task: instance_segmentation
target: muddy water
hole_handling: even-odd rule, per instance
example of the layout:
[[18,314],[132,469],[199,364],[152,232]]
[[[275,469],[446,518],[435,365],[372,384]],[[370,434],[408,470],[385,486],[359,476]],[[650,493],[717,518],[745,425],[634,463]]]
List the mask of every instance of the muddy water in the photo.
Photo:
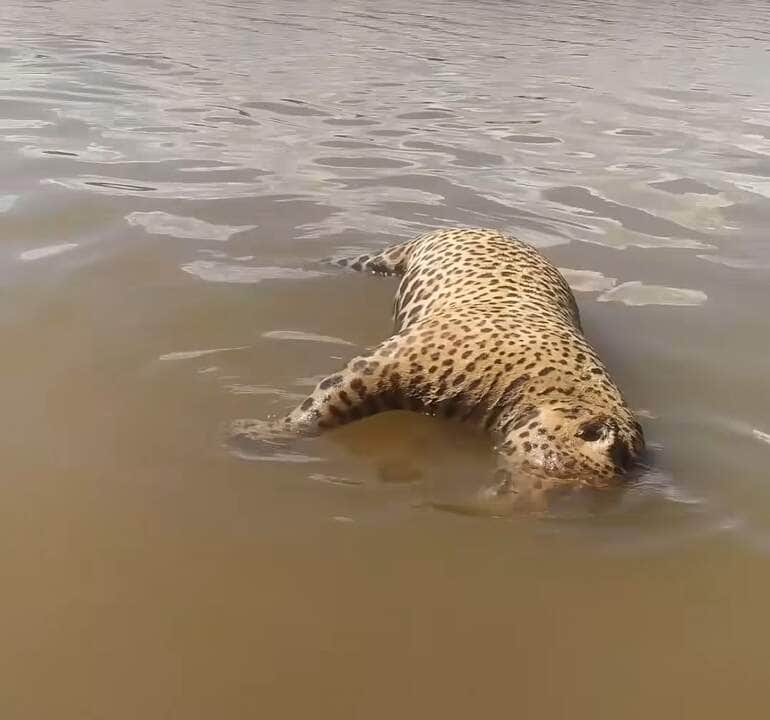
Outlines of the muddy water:
[[[770,12],[764,3],[548,3],[333,3],[5,1],[0,12],[0,330],[2,341],[0,432],[0,713],[4,719],[464,717],[513,714],[528,718],[764,717],[769,703],[767,609],[770,598],[770,318]],[[652,449],[652,468],[639,485],[604,502],[570,507],[548,519],[495,519],[462,512],[490,463],[482,440],[434,420],[393,414],[311,443],[288,462],[239,457],[223,446],[221,429],[230,419],[284,412],[322,375],[388,334],[394,281],[340,272],[318,263],[323,256],[376,248],[447,223],[501,227],[542,247],[573,282],[589,333],[642,418]]]

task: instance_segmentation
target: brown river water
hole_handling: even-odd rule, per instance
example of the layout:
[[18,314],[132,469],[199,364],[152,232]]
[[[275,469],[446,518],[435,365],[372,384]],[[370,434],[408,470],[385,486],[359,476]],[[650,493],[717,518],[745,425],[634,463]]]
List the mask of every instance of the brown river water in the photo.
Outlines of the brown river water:
[[[770,8],[766,2],[477,2],[253,1],[4,0],[0,13],[0,458],[0,716],[4,720],[515,717],[542,719],[768,717],[770,702]],[[293,456],[266,460],[228,448],[222,430],[230,420],[288,411],[320,377],[389,334],[395,280],[357,275],[319,263],[324,256],[377,249],[440,225],[499,227],[539,246],[570,278],[589,334],[642,419],[650,446],[649,470],[628,490],[568,505],[546,517],[496,517],[468,512],[468,500],[492,467],[484,440],[442,421],[399,413],[377,417],[305,445]]]

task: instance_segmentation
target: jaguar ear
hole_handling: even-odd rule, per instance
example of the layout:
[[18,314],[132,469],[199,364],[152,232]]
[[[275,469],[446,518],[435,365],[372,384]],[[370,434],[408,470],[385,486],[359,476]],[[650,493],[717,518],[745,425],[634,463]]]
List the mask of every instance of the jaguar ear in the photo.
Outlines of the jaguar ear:
[[634,457],[624,442],[619,438],[614,438],[613,441],[608,450],[609,456],[616,467],[621,470],[625,471],[630,468],[634,461]]
[[598,442],[607,439],[613,433],[613,429],[607,418],[603,416],[598,416],[582,423],[578,428],[576,432],[577,437],[587,442]]

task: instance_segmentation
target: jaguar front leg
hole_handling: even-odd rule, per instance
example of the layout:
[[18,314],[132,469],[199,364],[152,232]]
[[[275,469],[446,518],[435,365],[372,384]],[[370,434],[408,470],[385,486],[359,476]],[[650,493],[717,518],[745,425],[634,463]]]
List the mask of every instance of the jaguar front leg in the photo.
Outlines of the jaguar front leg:
[[393,357],[393,343],[386,341],[370,355],[353,358],[345,368],[322,379],[309,396],[285,417],[268,420],[242,419],[231,422],[229,435],[233,442],[246,445],[287,446],[295,439],[317,436],[326,431],[384,411],[396,409],[416,409],[409,401],[409,383],[402,363],[398,357]]

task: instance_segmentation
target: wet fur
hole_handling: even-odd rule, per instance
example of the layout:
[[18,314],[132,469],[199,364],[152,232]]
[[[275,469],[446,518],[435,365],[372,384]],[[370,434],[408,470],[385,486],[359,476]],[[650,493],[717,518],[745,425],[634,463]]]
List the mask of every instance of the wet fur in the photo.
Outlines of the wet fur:
[[323,379],[308,398],[283,419],[274,422],[238,421],[233,431],[243,438],[280,441],[298,435],[313,435],[385,410],[403,409],[471,422],[491,434],[503,462],[496,486],[500,493],[511,492],[513,473],[507,468],[524,467],[562,484],[602,486],[614,483],[640,454],[644,444],[642,431],[601,360],[583,335],[578,308],[571,290],[557,269],[532,246],[496,231],[484,229],[450,229],[431,232],[377,254],[337,260],[338,265],[361,271],[402,276],[394,304],[395,333],[366,355],[352,359],[344,369]]

